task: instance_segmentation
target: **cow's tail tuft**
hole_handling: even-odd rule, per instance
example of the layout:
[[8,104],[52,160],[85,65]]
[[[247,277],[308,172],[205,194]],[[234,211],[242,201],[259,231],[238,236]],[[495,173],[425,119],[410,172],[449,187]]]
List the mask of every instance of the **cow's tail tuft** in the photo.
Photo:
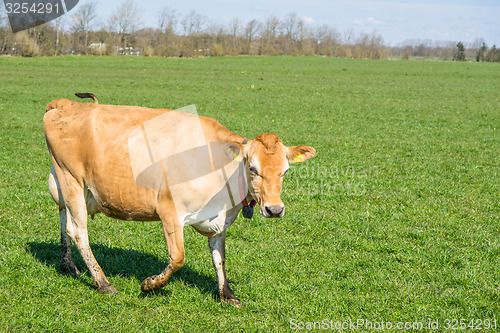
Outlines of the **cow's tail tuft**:
[[94,102],[94,104],[98,104],[98,100],[96,96],[94,94],[90,93],[75,93],[76,96],[83,99],[86,98],[92,98]]

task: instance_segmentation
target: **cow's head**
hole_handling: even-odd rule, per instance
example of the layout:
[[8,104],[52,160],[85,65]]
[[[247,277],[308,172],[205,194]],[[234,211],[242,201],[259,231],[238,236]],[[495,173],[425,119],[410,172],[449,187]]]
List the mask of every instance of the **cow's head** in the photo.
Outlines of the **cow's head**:
[[242,145],[238,144],[246,163],[247,179],[249,194],[260,206],[260,214],[267,218],[274,217],[282,217],[284,214],[284,205],[280,197],[283,180],[289,168],[289,164],[299,162],[305,161],[315,156],[315,149],[308,146],[299,146],[285,147],[277,135],[270,133],[264,133]]

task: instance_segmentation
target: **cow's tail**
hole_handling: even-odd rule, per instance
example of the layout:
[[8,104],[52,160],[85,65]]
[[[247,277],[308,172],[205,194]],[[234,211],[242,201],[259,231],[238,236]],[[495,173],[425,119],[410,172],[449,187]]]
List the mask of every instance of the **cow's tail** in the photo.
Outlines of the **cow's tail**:
[[94,94],[90,93],[75,93],[76,96],[83,99],[86,98],[92,98],[94,102],[94,104],[98,104],[98,100],[96,96]]

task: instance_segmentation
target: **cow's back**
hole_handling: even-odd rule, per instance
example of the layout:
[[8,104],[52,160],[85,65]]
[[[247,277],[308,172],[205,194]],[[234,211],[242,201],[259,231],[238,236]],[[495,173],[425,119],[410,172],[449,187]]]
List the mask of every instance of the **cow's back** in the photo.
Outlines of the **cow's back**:
[[99,210],[109,216],[122,219],[147,220],[154,220],[159,219],[155,210],[158,190],[138,187],[134,179],[128,148],[128,139],[131,132],[145,122],[170,111],[128,106],[115,106],[80,103],[67,100],[57,100],[50,103],[47,112],[44,117],[44,128],[49,149],[54,163],[58,165],[64,172],[68,173],[84,187],[89,189],[95,198]]

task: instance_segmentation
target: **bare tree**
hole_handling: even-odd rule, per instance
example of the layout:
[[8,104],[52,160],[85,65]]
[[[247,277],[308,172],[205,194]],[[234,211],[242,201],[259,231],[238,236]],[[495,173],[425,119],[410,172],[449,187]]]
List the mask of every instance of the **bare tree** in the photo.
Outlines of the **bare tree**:
[[139,8],[136,5],[133,0],[125,0],[116,10],[109,19],[109,27],[111,31],[117,32],[120,36],[122,46],[125,47],[127,43],[127,36],[136,31],[141,24],[141,17]]
[[317,44],[317,49],[316,53],[320,55],[324,55],[336,57],[337,55],[337,47],[339,43],[340,38],[339,33],[337,33],[335,29],[326,24],[324,24],[316,29],[314,34],[314,38]]
[[298,17],[295,13],[290,13],[284,18],[283,22],[284,30],[287,36],[288,37],[293,40],[296,41],[300,40],[301,35],[301,31],[303,27],[304,24],[302,19]]
[[289,54],[297,53],[297,45],[300,49],[300,44],[302,41],[303,31],[304,25],[303,20],[294,13],[289,13],[284,19],[282,23],[284,32],[286,36],[284,48],[286,53]]
[[341,41],[342,39],[342,43],[345,44],[349,45],[352,44],[355,37],[354,36],[354,31],[351,29],[346,29],[345,31],[344,29],[342,36],[343,34]]
[[156,32],[156,39],[154,49],[154,54],[162,56],[175,56],[179,53],[176,51],[176,41],[177,37],[175,34],[176,27],[178,23],[179,14],[176,10],[169,7],[163,7],[158,13],[157,17],[158,29]]
[[0,5],[0,54],[12,54],[13,47],[13,34],[8,27],[8,25],[7,21],[8,21],[6,13],[3,5]]
[[280,27],[281,21],[275,16],[270,16],[262,26],[261,37],[261,53],[271,55],[278,53],[275,47],[275,43],[278,35],[280,31]]
[[247,44],[247,54],[251,54],[252,44],[253,39],[255,36],[259,26],[259,22],[258,21],[254,19],[247,23],[245,31],[245,36]]
[[266,21],[265,28],[269,38],[273,40],[276,38],[280,31],[280,23],[281,23],[280,19],[275,16],[270,16]]
[[55,26],[56,35],[55,46],[55,55],[56,57],[59,53],[60,46],[61,42],[61,32],[63,29],[64,21],[63,17],[65,16],[60,16],[53,21]]
[[184,34],[188,36],[194,34],[198,34],[203,31],[208,22],[208,18],[204,16],[199,14],[194,10],[192,10],[185,16],[181,22],[182,27],[183,25]]
[[234,38],[240,35],[241,31],[242,24],[240,20],[238,18],[234,18],[230,24],[229,31],[230,29],[230,33]]
[[93,27],[96,22],[97,16],[97,2],[89,2],[79,7],[75,14],[70,18],[71,30],[76,33],[83,35],[84,43],[84,54],[88,54],[88,36]]
[[486,41],[482,38],[477,38],[472,42],[467,44],[466,51],[467,58],[476,58],[477,63],[478,62],[484,59],[484,55],[487,48],[486,43]]
[[237,18],[235,18],[230,22],[228,30],[230,37],[230,44],[229,42],[230,48],[229,53],[232,54],[239,54],[241,49],[240,45],[242,30],[242,25],[241,21]]
[[178,22],[178,18],[179,16],[178,11],[169,7],[164,7],[159,11],[158,16],[158,26],[161,32],[165,32],[165,33],[169,34],[173,33]]
[[204,30],[205,32],[207,25],[209,22],[208,18],[204,16],[199,14],[195,10],[191,10],[181,21],[181,24],[183,28],[182,49],[181,56],[186,56],[187,57],[204,55],[208,47],[206,42],[201,35]]

